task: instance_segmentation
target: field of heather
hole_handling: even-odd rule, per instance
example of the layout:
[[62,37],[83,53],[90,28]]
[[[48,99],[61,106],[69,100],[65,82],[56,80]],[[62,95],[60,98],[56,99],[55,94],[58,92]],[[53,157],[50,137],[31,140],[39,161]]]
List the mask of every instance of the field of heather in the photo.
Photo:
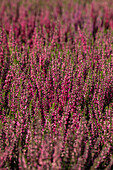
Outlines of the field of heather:
[[81,1],[77,0],[0,0],[0,170],[105,170],[113,170],[113,0],[108,0],[93,1],[89,0]]

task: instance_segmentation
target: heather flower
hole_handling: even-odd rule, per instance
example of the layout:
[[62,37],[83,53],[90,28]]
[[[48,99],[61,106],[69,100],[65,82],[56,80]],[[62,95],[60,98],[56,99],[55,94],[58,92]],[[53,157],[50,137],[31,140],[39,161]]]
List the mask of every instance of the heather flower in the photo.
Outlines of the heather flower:
[[112,155],[113,131],[112,124],[113,120],[112,111],[112,71],[113,73],[112,64],[113,63],[112,56],[113,51],[112,48],[112,4],[109,5],[110,0],[106,4],[94,1],[88,4],[87,1],[79,3],[73,1],[67,0],[66,3],[52,0],[44,2],[42,1],[33,1],[32,5],[29,0],[26,2],[21,2],[5,1],[1,2],[0,11],[0,59],[1,63],[0,68],[1,72],[0,89],[1,90],[0,97],[0,119],[0,168],[3,169],[89,169],[112,169],[113,163]]

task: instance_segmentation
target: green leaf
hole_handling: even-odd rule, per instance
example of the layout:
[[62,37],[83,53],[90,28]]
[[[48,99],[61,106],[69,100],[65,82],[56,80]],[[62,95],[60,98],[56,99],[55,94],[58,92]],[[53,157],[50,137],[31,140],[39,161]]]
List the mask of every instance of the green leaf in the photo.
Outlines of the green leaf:
[[32,68],[34,68],[34,65],[32,65]]
[[2,128],[2,121],[0,119],[0,131]]
[[32,101],[31,99],[29,106],[30,109],[32,109]]
[[3,92],[2,96],[5,97],[5,92]]
[[52,109],[54,109],[55,103],[52,104]]
[[19,64],[19,61],[16,59],[14,59],[14,64]]
[[79,48],[81,43],[79,40]]

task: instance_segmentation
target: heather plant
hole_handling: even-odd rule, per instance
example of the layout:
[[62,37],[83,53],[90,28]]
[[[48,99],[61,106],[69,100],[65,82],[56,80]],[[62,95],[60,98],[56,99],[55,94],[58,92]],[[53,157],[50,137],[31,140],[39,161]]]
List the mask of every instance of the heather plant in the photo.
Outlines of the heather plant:
[[51,0],[46,2],[42,0],[24,1],[19,0],[15,1],[0,1],[0,82],[0,169],[41,169],[39,170],[47,169],[74,169],[104,169],[109,170],[113,168],[113,90],[113,11],[113,4],[111,0],[104,3],[96,1],[91,2],[88,0],[80,3],[76,0],[56,1]]

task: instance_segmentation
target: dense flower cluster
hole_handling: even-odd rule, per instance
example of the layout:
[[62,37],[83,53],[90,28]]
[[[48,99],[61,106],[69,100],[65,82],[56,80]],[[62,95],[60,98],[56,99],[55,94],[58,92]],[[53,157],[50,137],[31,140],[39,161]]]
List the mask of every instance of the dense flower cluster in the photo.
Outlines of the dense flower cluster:
[[94,1],[91,4],[88,0],[84,2],[78,3],[73,0],[52,0],[48,1],[40,0],[27,1],[20,0],[12,1],[6,0],[2,0],[0,7],[0,98],[0,169],[24,169],[29,170],[33,169],[44,170],[52,170],[73,169],[71,170],[105,169],[109,170],[113,168],[113,77],[113,2],[110,0],[105,3]]

